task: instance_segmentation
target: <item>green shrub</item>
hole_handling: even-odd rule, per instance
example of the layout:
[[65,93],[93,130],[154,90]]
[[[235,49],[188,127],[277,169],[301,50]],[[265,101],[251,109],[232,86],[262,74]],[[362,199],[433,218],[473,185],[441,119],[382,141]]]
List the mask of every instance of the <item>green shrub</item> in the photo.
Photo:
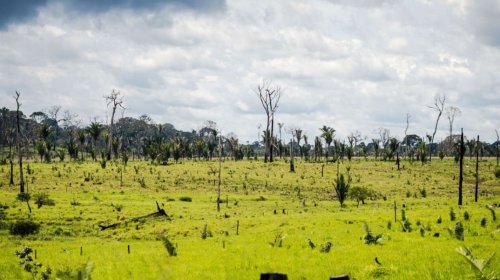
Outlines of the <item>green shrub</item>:
[[338,200],[341,206],[343,206],[344,202],[347,197],[351,181],[351,177],[347,173],[347,180],[345,179],[344,174],[340,174],[339,178],[336,179],[334,183],[334,187],[337,197]]
[[181,197],[180,196],[179,201],[188,202],[192,202],[192,198],[187,196],[182,196],[184,197]]
[[365,235],[363,239],[365,244],[378,244],[378,243],[382,238],[382,234],[374,235],[366,222],[364,225]]
[[500,169],[495,169],[494,173],[496,178],[500,178]]
[[40,208],[44,205],[50,206],[54,206],[55,205],[55,201],[49,198],[49,195],[45,193],[36,193],[38,194],[34,194],[33,197],[38,208]]
[[482,218],[480,222],[481,227],[486,227],[487,221],[486,217],[482,217]]
[[438,223],[436,224],[441,224],[442,222],[442,218],[443,217],[439,216],[436,222]]
[[470,219],[470,215],[469,215],[468,211],[465,211],[463,215],[465,221],[468,221]]
[[450,221],[455,221],[456,219],[456,215],[453,209],[454,208],[450,208],[449,217],[450,215]]
[[457,222],[455,226],[454,233],[456,239],[464,241],[464,228],[461,222]]
[[30,220],[19,220],[12,224],[11,223],[10,231],[9,231],[11,235],[19,235],[23,237],[27,235],[34,234],[38,232],[40,227],[40,225]]

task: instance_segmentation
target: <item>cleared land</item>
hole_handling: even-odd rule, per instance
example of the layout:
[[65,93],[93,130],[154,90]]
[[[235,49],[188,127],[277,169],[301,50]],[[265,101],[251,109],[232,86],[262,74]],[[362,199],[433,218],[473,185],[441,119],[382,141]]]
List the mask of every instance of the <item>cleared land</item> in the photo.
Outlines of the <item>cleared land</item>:
[[[92,279],[258,279],[261,272],[284,272],[292,279],[328,279],[331,275],[347,274],[357,279],[379,278],[398,279],[457,279],[473,276],[474,272],[463,256],[454,251],[459,247],[470,247],[477,258],[482,259],[496,253],[486,272],[500,272],[499,222],[493,220],[492,212],[485,206],[500,203],[500,179],[495,176],[495,160],[480,161],[480,195],[478,203],[474,203],[474,163],[466,159],[464,175],[464,206],[457,207],[458,181],[458,165],[451,160],[435,160],[425,165],[403,161],[399,172],[393,162],[356,159],[340,163],[340,172],[345,174],[349,165],[353,186],[363,186],[375,191],[379,196],[359,205],[349,198],[344,208],[333,198],[337,164],[326,164],[322,178],[322,163],[297,162],[295,174],[288,172],[288,163],[281,161],[269,164],[255,161],[224,161],[222,167],[221,212],[216,212],[217,162],[190,161],[162,166],[144,162],[129,162],[125,168],[120,162],[109,162],[105,170],[97,163],[29,163],[30,172],[25,176],[30,194],[47,193],[56,205],[37,207],[33,198],[30,202],[33,212],[29,214],[27,204],[16,199],[18,187],[8,187],[9,165],[0,166],[0,204],[4,210],[0,228],[0,279],[30,279],[31,275],[23,270],[14,252],[27,245],[37,250],[37,261],[51,267],[53,277],[75,276],[88,265],[92,266]],[[41,224],[39,233],[22,237],[9,234],[9,224],[27,218]],[[162,218],[131,220],[136,217],[157,211],[156,202],[167,212],[171,221]],[[377,245],[364,244],[366,222],[374,235],[383,234]],[[162,242],[166,236],[177,249],[177,256],[170,256]],[[454,234],[457,221],[464,225],[464,240],[458,240]],[[402,209],[411,226],[411,232],[403,232]],[[103,230],[97,225],[108,225],[120,222],[115,228]],[[322,252],[328,241],[332,244],[330,252]],[[394,220],[394,202],[397,206],[397,221]],[[450,220],[450,211],[455,212],[456,220]],[[316,245],[312,249],[309,240]],[[486,224],[480,225],[484,217]]]

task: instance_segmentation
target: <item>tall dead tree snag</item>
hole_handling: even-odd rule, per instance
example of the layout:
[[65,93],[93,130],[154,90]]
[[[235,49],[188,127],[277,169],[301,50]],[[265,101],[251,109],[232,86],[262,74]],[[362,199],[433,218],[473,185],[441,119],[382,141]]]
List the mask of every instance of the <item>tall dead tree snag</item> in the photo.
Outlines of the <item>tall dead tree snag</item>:
[[444,110],[445,100],[446,102],[446,96],[444,95],[437,94],[434,98],[434,104],[431,106],[427,106],[430,108],[436,111],[438,114],[436,119],[434,131],[430,140],[429,151],[429,161],[431,161],[432,155],[432,148],[434,141],[435,135],[437,131],[438,124]]
[[14,97],[16,102],[17,107],[16,108],[16,121],[17,125],[16,136],[16,146],[18,154],[19,167],[20,171],[20,193],[24,193],[25,192],[24,183],[23,168],[22,163],[22,137],[20,125],[20,111],[19,109],[21,105],[20,101],[19,103],[20,94],[17,90]]
[[461,130],[460,146],[459,151],[459,186],[458,205],[461,206],[462,204],[462,197],[463,177],[463,160],[465,152],[464,138],[463,133],[463,127]]
[[282,91],[281,87],[272,85],[270,81],[264,80],[261,84],[257,86],[256,93],[266,114],[266,118],[265,143],[265,154],[264,161],[267,162],[268,160],[273,163],[273,153],[274,145],[273,141],[274,125],[274,116],[278,106]]
[[495,130],[497,138],[496,145],[496,164],[498,167],[499,163],[499,145],[500,139],[499,134],[497,130]]
[[221,174],[222,150],[223,147],[222,142],[222,134],[220,131],[219,136],[219,149],[218,168],[218,180],[217,199],[217,212],[220,212],[220,202],[221,184]]
[[479,153],[480,147],[479,136],[478,134],[477,138],[475,150],[476,154],[476,159],[475,172],[476,170],[475,177],[475,202],[479,201],[478,200],[478,194],[479,176]]
[[120,91],[113,89],[110,95],[105,97],[107,104],[108,108],[110,105],[112,110],[111,115],[111,117],[109,129],[109,136],[107,146],[107,160],[111,160],[112,145],[113,141],[114,123],[114,118],[116,111],[118,107],[125,109],[124,105],[123,107],[123,102]]
[[449,150],[452,150],[453,146],[453,141],[452,137],[453,133],[453,124],[456,116],[458,116],[461,112],[461,111],[458,107],[450,106],[446,108],[446,112],[445,112],[449,122],[449,130],[450,134],[449,137],[449,141],[448,146],[449,144]]

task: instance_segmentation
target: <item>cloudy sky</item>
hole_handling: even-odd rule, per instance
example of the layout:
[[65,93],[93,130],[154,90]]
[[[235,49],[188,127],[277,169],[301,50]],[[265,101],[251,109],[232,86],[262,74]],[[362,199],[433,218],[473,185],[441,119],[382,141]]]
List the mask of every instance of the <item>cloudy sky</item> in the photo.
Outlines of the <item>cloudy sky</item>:
[[[462,113],[455,120],[456,132],[462,126],[469,137],[480,134],[482,139],[494,142],[496,129],[500,129],[500,0],[448,0],[352,0],[255,1],[245,0],[166,0],[162,1],[118,0],[19,0],[2,2],[0,9],[0,107],[14,108],[13,95],[16,89],[22,93],[22,110],[29,114],[57,104],[75,114],[85,123],[96,117],[105,123],[107,108],[103,97],[116,88],[123,93],[128,116],[150,115],[155,122],[168,122],[183,130],[199,129],[205,120],[215,120],[224,133],[234,132],[245,142],[257,139],[258,124],[265,124],[264,112],[254,91],[264,78],[284,88],[276,119],[287,127],[300,127],[312,139],[323,125],[335,127],[339,138],[357,130],[369,139],[376,136],[375,129],[382,127],[390,129],[392,135],[402,138],[406,123],[406,113],[411,115],[409,132],[424,136],[433,130],[436,113],[428,108],[436,94],[447,95],[446,106],[460,107]],[[448,121],[443,114],[436,139],[443,139],[448,133]]]

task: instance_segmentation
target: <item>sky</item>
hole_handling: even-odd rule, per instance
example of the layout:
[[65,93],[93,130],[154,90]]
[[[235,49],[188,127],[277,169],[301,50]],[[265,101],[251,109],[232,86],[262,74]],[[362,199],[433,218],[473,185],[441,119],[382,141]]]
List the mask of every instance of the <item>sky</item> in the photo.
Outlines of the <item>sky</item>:
[[[274,123],[284,123],[283,138],[290,139],[289,128],[301,128],[312,143],[323,125],[336,128],[336,136],[341,139],[358,130],[367,141],[378,137],[377,128],[388,128],[392,136],[403,139],[407,118],[410,114],[408,133],[423,136],[432,134],[437,113],[430,108],[437,93],[446,96],[445,106],[459,107],[461,113],[455,118],[454,133],[462,127],[469,138],[479,134],[484,141],[496,141],[495,129],[500,130],[500,1],[496,0],[302,0],[251,1],[247,0],[157,0],[151,1],[129,0],[18,0],[2,2],[0,8],[0,107],[15,109],[14,94],[17,89],[21,94],[22,110],[28,114],[57,105],[73,114],[77,114],[83,125],[95,119],[106,123],[110,115],[104,97],[114,89],[121,91],[126,109],[123,115],[134,117],[147,114],[157,123],[170,123],[180,130],[199,130],[206,120],[216,121],[223,134],[234,132],[243,143],[255,141],[266,122],[264,111],[255,92],[258,85],[267,80],[283,89]],[[443,113],[435,140],[443,140],[449,133],[449,121]]]

